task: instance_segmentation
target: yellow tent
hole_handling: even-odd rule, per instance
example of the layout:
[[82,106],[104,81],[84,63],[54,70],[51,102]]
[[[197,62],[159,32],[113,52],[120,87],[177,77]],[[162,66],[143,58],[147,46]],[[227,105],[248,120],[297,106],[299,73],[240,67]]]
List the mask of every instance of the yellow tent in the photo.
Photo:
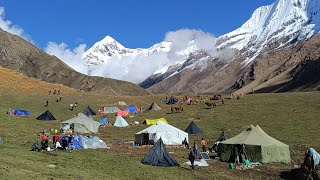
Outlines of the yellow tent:
[[150,125],[156,124],[158,121],[161,121],[167,124],[168,124],[167,120],[164,118],[161,118],[157,119],[147,119],[145,120],[145,124]]

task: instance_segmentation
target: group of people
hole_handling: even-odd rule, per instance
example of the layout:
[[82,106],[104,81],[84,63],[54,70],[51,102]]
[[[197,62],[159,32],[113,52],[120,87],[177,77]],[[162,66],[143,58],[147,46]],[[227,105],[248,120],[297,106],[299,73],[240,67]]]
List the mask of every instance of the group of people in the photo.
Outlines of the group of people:
[[[196,169],[194,167],[194,163],[195,159],[197,159],[199,155],[199,151],[198,146],[196,142],[194,142],[193,148],[191,152],[190,150],[189,156],[188,158],[191,164],[191,166],[192,170]],[[202,148],[202,152],[207,152],[207,147],[206,149],[207,143],[204,139],[203,137],[200,142]]]
[[[37,147],[36,143],[32,146],[32,150],[41,150],[45,151],[58,150],[64,150],[68,147],[73,135],[72,136],[72,131],[68,131],[68,136],[64,136],[60,137],[58,128],[54,130],[50,130],[53,131],[51,132],[48,133],[46,130],[44,130],[39,134],[41,141],[40,147]],[[49,134],[53,133],[52,132],[55,134],[52,137],[52,145],[50,149],[49,142]]]

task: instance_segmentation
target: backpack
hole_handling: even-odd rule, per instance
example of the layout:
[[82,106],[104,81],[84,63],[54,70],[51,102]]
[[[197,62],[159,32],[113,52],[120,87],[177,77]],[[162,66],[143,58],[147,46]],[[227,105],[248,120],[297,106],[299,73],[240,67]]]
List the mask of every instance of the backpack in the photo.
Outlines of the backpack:
[[39,151],[41,149],[37,141],[36,143],[34,143],[31,147],[31,151],[35,151],[38,150]]

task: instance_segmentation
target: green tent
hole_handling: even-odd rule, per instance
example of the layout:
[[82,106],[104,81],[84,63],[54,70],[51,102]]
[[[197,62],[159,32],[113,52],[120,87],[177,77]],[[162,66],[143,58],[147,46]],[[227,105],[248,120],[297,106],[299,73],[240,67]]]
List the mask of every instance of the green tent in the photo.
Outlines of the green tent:
[[257,125],[255,126],[252,125],[244,131],[238,135],[230,139],[220,142],[218,150],[218,155],[222,161],[228,161],[230,162],[234,155],[238,154],[243,162],[243,158],[242,154],[246,156],[245,158],[250,160],[252,162],[258,162],[265,163],[278,162],[289,163],[291,162],[290,155],[289,146],[273,138],[266,133]]

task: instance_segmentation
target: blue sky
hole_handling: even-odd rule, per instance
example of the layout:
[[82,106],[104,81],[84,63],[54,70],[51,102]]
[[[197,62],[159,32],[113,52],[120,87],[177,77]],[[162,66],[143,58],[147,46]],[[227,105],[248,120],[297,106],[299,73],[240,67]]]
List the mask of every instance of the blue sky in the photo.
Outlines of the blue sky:
[[174,31],[182,28],[199,29],[212,34],[218,36],[231,31],[242,25],[251,15],[256,8],[265,5],[272,4],[275,0],[199,0],[195,1],[183,0],[115,0],[111,1],[107,0],[53,0],[49,1],[39,0],[0,0],[0,6],[5,7],[5,19],[10,20],[13,24],[23,28],[24,32],[30,36],[35,44],[42,49],[46,47],[48,42],[52,41],[59,43],[63,42],[72,48],[76,47],[82,43],[86,44],[88,48],[107,35],[111,35],[123,45],[130,48],[144,47],[148,47],[163,40],[167,31]]

